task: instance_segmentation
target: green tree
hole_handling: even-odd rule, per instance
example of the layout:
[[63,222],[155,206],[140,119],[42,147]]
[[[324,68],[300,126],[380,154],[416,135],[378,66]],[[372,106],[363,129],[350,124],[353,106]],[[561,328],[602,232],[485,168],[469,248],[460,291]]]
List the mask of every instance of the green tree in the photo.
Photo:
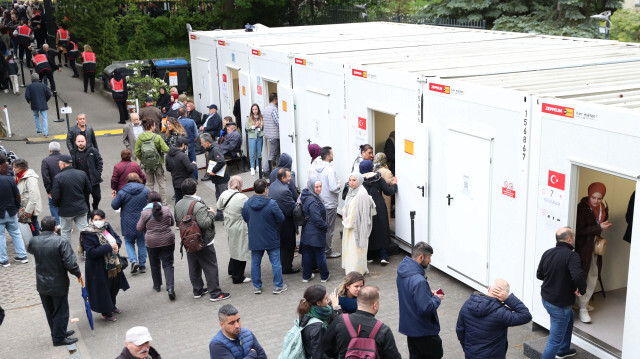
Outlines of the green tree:
[[616,40],[628,42],[640,42],[640,12],[634,9],[635,10],[623,10],[617,11],[612,15],[611,20],[612,24],[610,32],[610,38]]
[[146,21],[139,21],[135,26],[135,33],[133,39],[129,41],[128,48],[128,52],[129,58],[134,59],[147,59],[149,56],[146,45],[146,36],[147,28]]
[[99,55],[101,56],[97,56],[99,73],[101,73],[101,69],[102,69],[110,64],[114,61],[119,60],[120,48],[118,44],[118,40],[117,33],[118,24],[115,19],[111,18],[106,21],[104,27],[102,36],[101,49],[106,50]]

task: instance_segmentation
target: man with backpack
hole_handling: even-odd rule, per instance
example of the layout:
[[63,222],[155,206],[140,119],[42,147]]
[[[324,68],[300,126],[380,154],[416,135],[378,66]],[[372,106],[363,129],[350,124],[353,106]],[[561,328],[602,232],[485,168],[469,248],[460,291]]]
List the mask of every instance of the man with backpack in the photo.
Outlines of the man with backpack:
[[169,148],[161,136],[154,132],[155,128],[155,122],[151,119],[143,117],[142,122],[144,132],[138,136],[135,145],[135,155],[140,160],[141,166],[145,173],[147,180],[146,184],[150,191],[154,191],[154,184],[158,183],[158,191],[161,196],[163,204],[166,204],[166,186],[164,168],[164,162],[163,153],[169,153]]
[[326,356],[339,359],[350,358],[400,359],[401,356],[396,346],[392,331],[388,326],[375,318],[380,306],[380,292],[377,286],[362,286],[358,294],[358,310],[352,314],[344,314],[335,318],[328,327],[323,339],[323,347]]
[[[214,224],[215,211],[206,205],[197,194],[197,181],[191,178],[186,178],[181,185],[181,191],[184,196],[175,206],[175,218],[180,228],[180,235],[182,243],[181,248],[186,249],[190,280],[193,288],[194,299],[199,299],[203,295],[208,293],[212,302],[229,299],[230,294],[222,291],[219,284],[217,258],[214,246],[215,229]],[[203,271],[207,282],[206,289],[202,278]]]
[[267,355],[255,336],[250,330],[242,327],[239,312],[232,304],[226,304],[221,307],[218,312],[218,316],[221,329],[212,339],[209,344],[210,359],[230,359],[239,358],[266,359]]

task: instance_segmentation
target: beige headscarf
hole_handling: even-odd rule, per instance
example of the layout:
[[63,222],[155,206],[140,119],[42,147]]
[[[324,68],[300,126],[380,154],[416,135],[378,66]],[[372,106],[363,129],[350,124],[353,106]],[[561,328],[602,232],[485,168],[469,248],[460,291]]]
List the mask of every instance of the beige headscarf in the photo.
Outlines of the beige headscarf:
[[349,188],[349,191],[345,200],[345,212],[347,212],[352,202],[355,201],[353,216],[353,226],[356,243],[359,248],[363,248],[368,245],[368,241],[372,228],[372,217],[376,214],[375,203],[362,184],[364,180],[363,176],[358,172],[354,172],[349,176],[357,179],[358,185],[355,189]]
[[243,182],[242,178],[238,175],[235,175],[231,177],[229,181],[229,188],[231,189],[235,189],[239,191],[242,191],[243,186]]

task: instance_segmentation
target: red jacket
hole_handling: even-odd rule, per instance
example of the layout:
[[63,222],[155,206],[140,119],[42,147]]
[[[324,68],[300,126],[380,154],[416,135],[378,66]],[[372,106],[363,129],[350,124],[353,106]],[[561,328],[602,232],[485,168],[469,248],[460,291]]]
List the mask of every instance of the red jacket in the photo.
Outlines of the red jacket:
[[140,167],[136,162],[132,161],[122,161],[114,166],[113,174],[111,180],[111,189],[114,190],[119,191],[123,186],[127,184],[127,177],[129,173],[137,173],[140,177],[142,181],[146,184],[146,177]]

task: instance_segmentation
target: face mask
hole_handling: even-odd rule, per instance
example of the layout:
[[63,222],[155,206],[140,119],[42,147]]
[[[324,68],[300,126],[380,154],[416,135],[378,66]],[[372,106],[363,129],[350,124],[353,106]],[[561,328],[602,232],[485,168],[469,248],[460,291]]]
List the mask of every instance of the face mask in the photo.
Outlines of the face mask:
[[93,221],[93,223],[94,227],[99,228],[103,228],[105,224],[105,221],[101,220],[103,221]]

